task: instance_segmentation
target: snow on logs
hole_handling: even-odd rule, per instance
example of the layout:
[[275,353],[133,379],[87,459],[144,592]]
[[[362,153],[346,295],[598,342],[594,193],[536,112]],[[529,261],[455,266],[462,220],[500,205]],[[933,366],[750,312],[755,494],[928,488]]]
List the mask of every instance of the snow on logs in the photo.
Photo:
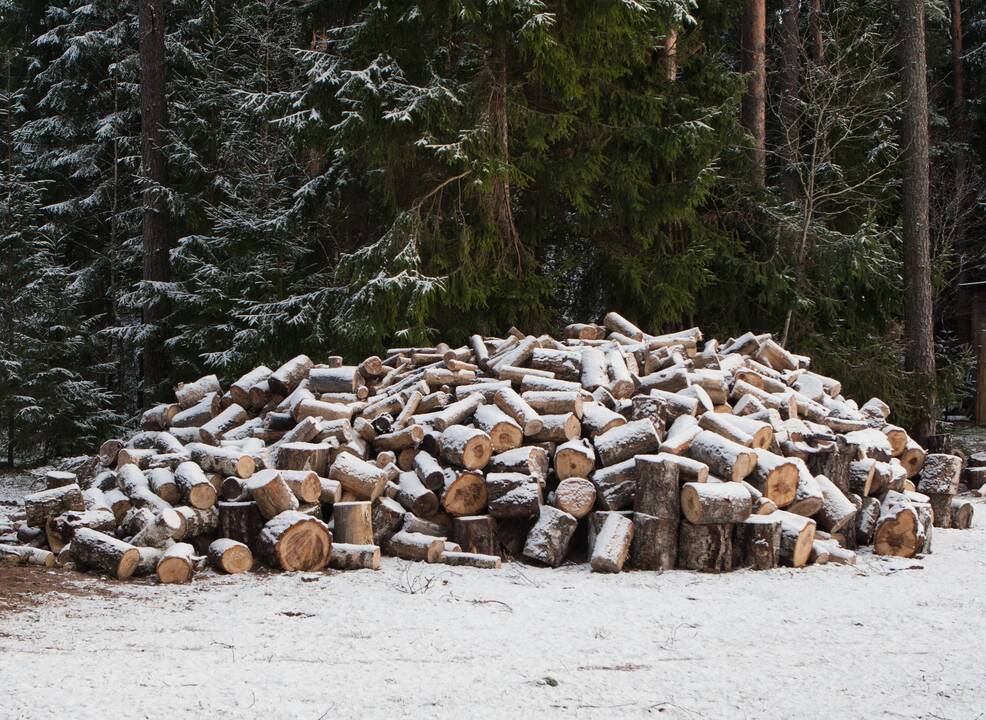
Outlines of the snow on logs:
[[973,521],[973,504],[958,495],[961,479],[976,490],[986,479],[986,461],[968,470],[956,456],[927,452],[890,419],[890,408],[876,397],[861,405],[843,396],[839,381],[811,371],[809,358],[791,353],[767,334],[704,342],[699,329],[651,336],[626,317],[609,312],[601,324],[572,324],[560,339],[511,331],[505,338],[472,335],[463,347],[393,348],[349,366],[337,355],[320,364],[305,355],[245,372],[225,387],[215,374],[176,387],[174,400],[144,411],[139,433],[106,441],[88,462],[47,472],[45,490],[26,497],[23,515],[0,534],[0,560],[49,566],[55,558],[117,578],[156,574],[161,582],[187,582],[208,565],[218,572],[240,574],[259,562],[280,570],[378,569],[382,552],[402,559],[496,569],[504,556],[556,567],[569,560],[586,561],[593,572],[686,569],[708,572],[855,562],[854,549],[871,544],[877,553],[909,557],[929,551],[933,527],[967,528]]

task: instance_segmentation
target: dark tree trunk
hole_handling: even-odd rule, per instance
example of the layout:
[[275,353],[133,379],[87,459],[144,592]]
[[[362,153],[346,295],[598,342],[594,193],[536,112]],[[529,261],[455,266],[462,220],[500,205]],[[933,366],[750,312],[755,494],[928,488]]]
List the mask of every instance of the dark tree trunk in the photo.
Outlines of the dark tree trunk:
[[800,129],[797,102],[801,66],[800,11],[800,0],[784,0],[781,23],[781,47],[782,61],[780,97],[780,112],[782,131],[781,149],[783,164],[781,171],[781,183],[785,198],[788,202],[799,195],[798,174],[794,167],[798,157],[798,149],[800,145]]
[[518,271],[522,268],[524,259],[520,238],[512,213],[511,183],[507,173],[510,163],[509,147],[508,80],[507,38],[500,38],[490,57],[490,78],[491,82],[489,106],[489,113],[502,168],[493,179],[489,200],[493,222],[504,246],[504,257],[513,256]]
[[961,0],[951,0],[951,24],[952,96],[952,106],[951,121],[954,139],[957,146],[955,159],[956,165],[955,170],[956,190],[964,194],[967,169],[967,160],[966,147],[968,136],[965,113],[964,69],[962,60],[963,46],[963,27],[961,15]]
[[[169,225],[163,193],[159,189],[167,186],[167,171],[164,150],[167,126],[167,106],[165,92],[165,18],[162,0],[139,0],[139,48],[141,71],[141,107],[142,169],[147,185],[144,191],[143,238],[143,281],[167,282],[170,278],[169,245]],[[145,393],[153,397],[158,384],[165,378],[166,366],[161,325],[167,314],[167,304],[163,299],[147,304],[144,310],[144,323],[155,326],[154,331],[143,347],[143,368]]]
[[741,49],[742,53],[742,72],[748,75],[748,87],[742,101],[741,116],[742,123],[752,136],[754,141],[751,157],[753,161],[757,184],[763,185],[766,155],[765,106],[766,73],[765,60],[765,0],[746,0],[742,23]]
[[811,37],[811,42],[812,58],[816,63],[820,63],[824,58],[824,48],[821,24],[822,4],[821,0],[811,0],[811,10],[809,18],[809,26]]
[[928,101],[925,47],[925,0],[900,0],[901,79],[905,102],[902,121],[902,145],[904,149],[903,225],[904,267],[904,324],[907,368],[916,375],[921,387],[927,388],[920,410],[920,418],[916,424],[915,433],[921,439],[934,433],[936,396],[934,389],[935,365],[933,337],[931,267],[929,221],[929,150]]

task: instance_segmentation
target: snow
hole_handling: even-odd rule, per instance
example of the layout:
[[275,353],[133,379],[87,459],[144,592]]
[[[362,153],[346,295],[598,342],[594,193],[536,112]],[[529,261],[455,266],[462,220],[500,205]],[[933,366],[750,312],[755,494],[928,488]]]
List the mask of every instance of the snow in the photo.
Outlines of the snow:
[[380,571],[222,576],[204,573],[186,587],[85,580],[85,584],[117,592],[76,598],[54,592],[40,605],[0,618],[0,718],[32,719],[69,716],[75,720],[148,717],[319,718],[501,718],[505,717],[628,718],[659,715],[670,718],[975,718],[986,705],[980,656],[986,637],[986,615],[982,611],[986,541],[986,502],[976,501],[978,522],[971,531],[935,530],[935,553],[917,560],[881,559],[862,552],[857,567],[831,566],[711,576],[687,572],[592,574],[584,564],[547,569],[506,562],[500,571],[405,562],[385,556]]

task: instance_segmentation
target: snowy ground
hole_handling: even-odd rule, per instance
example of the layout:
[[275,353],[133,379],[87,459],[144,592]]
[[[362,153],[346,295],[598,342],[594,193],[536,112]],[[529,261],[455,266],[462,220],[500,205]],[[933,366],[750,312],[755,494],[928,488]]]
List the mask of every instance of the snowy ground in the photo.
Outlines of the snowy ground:
[[654,716],[678,718],[978,718],[986,711],[983,653],[986,642],[986,503],[978,501],[979,520],[972,531],[936,531],[934,554],[916,561],[882,560],[865,554],[856,568],[834,566],[712,576],[683,572],[594,575],[582,564],[551,570],[507,563],[499,572],[416,564],[385,557],[383,570],[311,575],[200,576],[192,585],[114,584],[51,570],[52,590],[36,604],[22,603],[0,614],[0,718],[266,718],[612,718]]

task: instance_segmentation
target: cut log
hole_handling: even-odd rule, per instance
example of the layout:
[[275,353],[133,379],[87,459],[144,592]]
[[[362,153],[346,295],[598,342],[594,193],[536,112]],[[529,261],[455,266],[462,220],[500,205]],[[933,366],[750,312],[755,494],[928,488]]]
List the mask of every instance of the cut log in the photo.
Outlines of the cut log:
[[478,515],[453,518],[453,526],[452,539],[459,544],[464,552],[483,555],[499,555],[499,549],[496,537],[496,520],[488,515]]
[[661,452],[678,455],[685,453],[693,441],[702,431],[696,419],[690,415],[679,415],[668,429],[666,436],[660,447]]
[[584,434],[590,438],[594,438],[626,423],[626,418],[598,402],[588,402],[583,404],[583,411],[581,423]]
[[442,434],[441,449],[442,459],[451,464],[471,470],[483,469],[488,463],[492,454],[492,445],[489,435],[480,430],[460,425],[454,425],[445,429]]
[[272,392],[286,398],[308,375],[313,366],[312,360],[305,355],[298,355],[282,365],[270,375],[267,381]]
[[595,437],[594,444],[596,451],[601,463],[605,466],[611,466],[632,458],[640,454],[656,452],[660,445],[660,439],[653,423],[648,420],[638,420],[615,427]]
[[542,429],[537,433],[530,437],[531,441],[537,443],[563,443],[579,437],[581,433],[581,426],[577,417],[571,413],[556,415],[541,415]]
[[694,525],[686,520],[682,520],[679,527],[677,566],[683,569],[704,572],[727,572],[733,570],[732,561],[733,557],[732,542],[733,526],[729,524]]
[[54,566],[56,562],[56,556],[53,552],[46,550],[29,546],[5,545],[0,543],[0,564],[23,564],[34,565],[49,568]]
[[380,547],[372,544],[352,544],[333,541],[329,566],[334,569],[341,570],[356,570],[361,569],[380,570]]
[[466,566],[481,569],[501,569],[501,558],[497,555],[480,554],[457,551],[443,551],[440,556],[439,562],[453,566]]
[[573,439],[558,445],[555,451],[554,458],[554,467],[556,476],[561,480],[569,478],[588,478],[594,469],[596,457],[593,447],[586,439]]
[[445,539],[441,537],[435,537],[414,532],[400,531],[393,535],[388,544],[388,551],[401,559],[418,561],[422,560],[429,563],[439,562],[444,546]]
[[77,477],[75,473],[56,470],[46,471],[44,476],[47,489],[54,489],[74,484],[78,484]]
[[406,512],[400,504],[389,498],[383,497],[372,503],[373,544],[382,547],[386,547],[391,537],[400,530],[403,524]]
[[[719,524],[733,524],[745,521],[752,514],[752,497],[742,483],[735,482],[715,483],[689,483],[684,484],[681,489],[681,506],[682,516],[694,525]],[[642,478],[638,476],[638,496]]]
[[387,471],[348,453],[340,453],[335,459],[329,471],[329,478],[338,481],[344,490],[349,492],[361,499],[373,501],[380,497],[384,490],[388,477]]
[[[211,507],[207,509],[197,509],[185,506],[181,506],[174,509],[181,521],[181,527],[174,533],[173,540],[178,541],[191,541],[198,537],[215,534],[219,526],[219,513],[217,507]],[[262,526],[263,522],[261,520],[258,524]]]
[[925,451],[917,442],[908,437],[904,451],[900,454],[899,459],[902,465],[905,469],[909,478],[918,474],[922,469],[926,459],[926,455]]
[[482,474],[473,471],[448,468],[445,471],[445,484],[441,499],[441,505],[450,515],[457,517],[475,515],[481,512],[486,506],[488,497],[486,485]]
[[922,519],[914,503],[909,500],[906,495],[893,491],[888,491],[881,504],[881,512],[874,531],[873,543],[874,553],[881,555],[890,555],[904,557],[912,557],[923,550],[927,528],[923,526]]
[[488,472],[518,472],[529,475],[542,481],[547,477],[549,465],[549,456],[546,450],[539,446],[526,446],[501,453],[491,458],[486,470]]
[[677,556],[679,518],[661,518],[634,511],[632,517],[634,532],[631,544],[629,562],[632,567],[643,570],[670,570],[675,567]]
[[234,403],[225,409],[200,427],[200,434],[203,443],[210,445],[218,445],[225,433],[245,422],[248,418],[246,411],[242,406]]
[[412,424],[400,430],[384,434],[378,435],[373,441],[373,446],[381,450],[389,450],[398,451],[416,447],[422,440],[424,436],[424,429],[421,425]]
[[583,412],[583,393],[572,391],[529,391],[522,394],[522,398],[539,414],[560,414],[573,413],[577,418],[581,419]]
[[[283,479],[278,470],[263,470],[254,474],[248,481],[246,488],[256,504],[258,510],[265,519],[269,520],[286,511],[298,510],[299,502],[297,498]],[[346,454],[339,457],[351,457]]]
[[795,499],[785,508],[790,512],[808,517],[812,516],[820,510],[824,501],[822,493],[818,483],[805,464],[800,458],[793,458],[798,468],[798,483],[795,494]]
[[733,567],[747,567],[757,570],[773,569],[779,565],[782,530],[782,524],[780,518],[769,515],[753,515],[735,526],[735,534],[733,542],[734,558]]
[[605,510],[622,510],[632,507],[636,491],[636,484],[637,476],[635,460],[631,459],[623,462],[596,470],[590,479],[596,487],[598,504]]
[[437,512],[439,508],[439,500],[435,493],[426,488],[415,471],[401,472],[393,497],[408,510],[416,515],[423,516],[429,516]]
[[554,492],[554,499],[552,503],[555,507],[568,513],[577,519],[587,516],[595,504],[596,496],[596,490],[594,484],[583,477],[568,477],[560,482]]
[[704,463],[708,466],[712,474],[724,479],[736,481],[744,479],[754,471],[758,464],[758,455],[752,450],[712,432],[702,431],[695,436],[687,450],[689,457]]
[[872,495],[877,488],[874,487],[875,472],[877,461],[871,459],[853,460],[849,465],[848,483],[851,491],[863,497]]
[[109,534],[113,533],[117,525],[116,517],[108,508],[79,511],[69,511],[48,520],[45,529],[45,537],[49,548],[56,553],[60,552],[63,547],[70,542],[76,530],[85,527]]
[[818,528],[826,532],[833,533],[841,532],[848,525],[854,524],[856,507],[825,475],[818,475],[814,479],[820,489],[823,500],[821,507],[814,515]]
[[524,435],[523,430],[519,424],[495,405],[483,405],[476,408],[474,415],[474,420],[476,427],[485,432],[490,437],[493,452],[498,453],[521,446]]
[[592,391],[601,386],[608,386],[610,381],[606,356],[604,352],[597,348],[588,347],[582,349],[580,360],[581,375],[580,380],[583,388]]
[[321,520],[298,512],[289,510],[281,513],[267,522],[259,536],[256,550],[258,557],[271,567],[287,571],[315,571],[324,569],[328,565],[331,554],[332,536],[327,527]]
[[974,513],[974,506],[969,500],[954,497],[950,499],[949,510],[951,518],[951,527],[955,529],[967,529],[971,527]]
[[106,534],[87,528],[80,528],[74,533],[71,544],[74,562],[81,568],[90,568],[106,574],[118,580],[124,580],[132,576],[140,557],[137,548]]
[[444,489],[445,477],[444,470],[437,460],[430,454],[422,450],[416,453],[414,457],[414,470],[423,485],[429,490],[436,492]]
[[521,396],[511,389],[501,389],[494,395],[494,403],[506,414],[515,420],[522,429],[525,436],[533,436],[542,429],[543,424],[538,414]]
[[133,536],[130,543],[139,547],[164,547],[182,526],[182,520],[174,510],[165,510],[154,516],[152,521],[145,525],[143,529]]
[[634,511],[662,519],[677,522],[681,512],[679,467],[665,458],[671,457],[666,454],[658,455],[640,455],[635,458],[636,480],[634,496]]
[[253,554],[246,544],[227,538],[222,538],[214,541],[209,545],[208,556],[210,563],[215,569],[228,574],[236,574],[249,571],[253,563]]
[[783,565],[796,568],[804,567],[808,562],[814,540],[816,524],[814,520],[786,511],[780,510],[771,515],[763,516],[769,518],[777,516],[781,523],[781,535],[780,558]]
[[876,526],[880,516],[881,510],[881,504],[880,500],[874,497],[862,497],[860,507],[857,511],[855,522],[855,539],[857,546],[870,545],[872,544]]
[[621,572],[629,554],[634,532],[634,525],[632,520],[620,514],[610,512],[594,540],[590,561],[590,567],[593,572],[607,572],[612,573]]
[[357,502],[343,502],[335,504],[333,510],[333,540],[352,545],[374,545],[371,502],[365,501]]
[[157,563],[156,572],[161,583],[166,584],[177,584],[189,582],[193,577],[198,561],[194,547],[187,543],[175,543],[162,553]]
[[301,504],[311,504],[320,502],[322,494],[322,481],[315,472],[306,470],[279,470],[278,472],[291,491]]
[[24,501],[25,522],[29,527],[44,528],[49,518],[54,517],[68,511],[83,511],[85,508],[81,489],[77,484],[73,484],[42,491],[25,496]]
[[181,502],[181,492],[175,481],[174,474],[170,468],[153,468],[146,473],[150,490],[167,502],[173,505]]
[[[292,470],[310,470],[319,475],[325,475],[329,466],[330,453],[334,446],[329,443],[312,443],[300,441],[296,442],[285,442],[277,446],[275,466],[279,469]],[[350,442],[356,442],[355,438]]]
[[936,453],[930,453],[926,457],[916,484],[917,491],[925,494],[952,495],[957,493],[961,474],[962,462],[958,456]]
[[524,556],[543,563],[552,567],[558,567],[563,563],[567,554],[569,545],[577,527],[578,522],[572,515],[553,507],[545,505],[540,507],[538,519],[528,534],[523,550]]
[[181,494],[182,500],[189,506],[199,509],[204,509],[214,506],[218,498],[218,493],[216,489],[202,470],[196,463],[189,461],[180,464],[176,469],[174,475],[175,482]]

